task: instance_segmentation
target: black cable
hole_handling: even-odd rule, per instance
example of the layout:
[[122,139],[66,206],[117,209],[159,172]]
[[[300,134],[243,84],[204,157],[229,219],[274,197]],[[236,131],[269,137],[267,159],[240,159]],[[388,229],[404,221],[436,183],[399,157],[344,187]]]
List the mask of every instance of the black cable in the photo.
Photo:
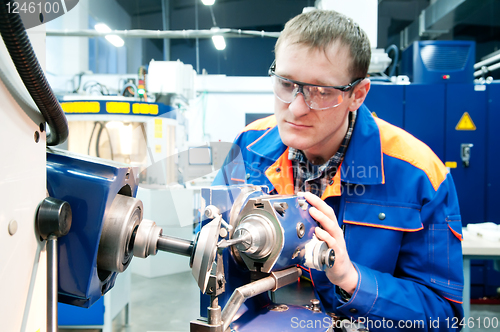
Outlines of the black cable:
[[386,49],[386,52],[389,56],[390,51],[394,51],[394,57],[393,61],[389,70],[388,76],[391,77],[395,75],[396,68],[399,60],[399,50],[397,46],[393,44]]
[[90,157],[90,150],[92,141],[96,126],[97,126],[98,122],[94,122],[94,126],[91,133],[88,146],[88,151],[87,153]]
[[99,157],[100,157],[99,150],[100,139],[103,129],[104,126],[103,125],[100,121],[99,123],[100,124],[100,128],[97,134],[96,141],[95,150],[96,148],[96,156]]
[[73,90],[73,93],[77,93],[80,88],[82,79],[82,76],[86,73],[82,72],[76,75],[77,77],[78,75],[78,83],[77,87]]
[[[13,7],[13,1],[3,0],[0,5],[0,33],[18,72],[32,98],[47,122],[50,129],[50,133],[47,137],[47,145],[52,146],[63,143],[68,137],[69,131],[67,119],[41,68],[28,37],[20,16],[18,13],[10,13],[7,9]],[[9,8],[7,4],[11,4]]]
[[114,160],[114,156],[112,144],[111,139],[110,133],[107,127],[105,125],[105,129],[107,133],[108,137],[110,150],[111,156],[111,160]]

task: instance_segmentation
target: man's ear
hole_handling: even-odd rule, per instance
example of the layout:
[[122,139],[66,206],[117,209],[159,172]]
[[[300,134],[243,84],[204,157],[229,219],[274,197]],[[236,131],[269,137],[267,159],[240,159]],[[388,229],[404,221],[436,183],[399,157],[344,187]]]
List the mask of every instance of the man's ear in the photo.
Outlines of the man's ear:
[[358,109],[363,103],[365,99],[370,88],[370,81],[368,78],[364,78],[359,84],[357,84],[352,93],[353,98],[348,108],[349,110],[350,111],[354,111]]

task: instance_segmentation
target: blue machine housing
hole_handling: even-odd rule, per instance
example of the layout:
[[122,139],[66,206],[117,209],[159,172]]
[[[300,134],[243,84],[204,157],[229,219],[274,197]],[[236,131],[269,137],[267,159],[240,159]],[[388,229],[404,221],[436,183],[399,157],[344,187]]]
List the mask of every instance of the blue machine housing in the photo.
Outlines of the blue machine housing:
[[66,201],[70,204],[72,211],[72,225],[68,234],[58,240],[59,259],[58,263],[59,275],[59,302],[70,304],[82,307],[89,307],[114,286],[117,272],[101,271],[97,265],[97,256],[100,238],[104,219],[107,211],[117,194],[135,196],[137,189],[135,177],[130,166],[50,148],[47,151],[47,189],[50,196]]
[[412,83],[441,83],[445,82],[452,83],[469,83],[473,81],[474,77],[475,45],[475,41],[415,41],[403,52],[402,61],[402,75],[407,75]]

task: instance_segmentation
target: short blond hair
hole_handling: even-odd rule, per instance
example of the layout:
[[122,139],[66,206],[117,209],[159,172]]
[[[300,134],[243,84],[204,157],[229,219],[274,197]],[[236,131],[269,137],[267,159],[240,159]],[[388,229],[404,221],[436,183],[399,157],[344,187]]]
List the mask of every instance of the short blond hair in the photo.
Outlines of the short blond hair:
[[371,49],[368,37],[364,31],[351,19],[335,11],[329,10],[314,10],[309,12],[303,13],[293,18],[287,22],[275,46],[275,55],[279,52],[280,46],[285,43],[300,44],[325,51],[337,40],[349,48],[351,57],[351,68],[349,68],[353,80],[366,77],[371,58]]

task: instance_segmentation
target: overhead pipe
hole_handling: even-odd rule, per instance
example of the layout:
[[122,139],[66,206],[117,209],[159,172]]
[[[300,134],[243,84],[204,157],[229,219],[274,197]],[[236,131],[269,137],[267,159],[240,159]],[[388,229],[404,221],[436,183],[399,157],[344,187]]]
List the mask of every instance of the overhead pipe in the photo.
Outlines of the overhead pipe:
[[278,38],[281,32],[271,32],[247,30],[224,28],[226,29],[210,30],[179,30],[175,31],[147,30],[143,30],[139,29],[135,30],[115,30],[108,32],[101,32],[94,30],[46,30],[46,36],[73,37],[103,37],[107,35],[117,35],[123,38],[137,38],[160,39],[175,39],[198,38],[210,38],[215,35],[222,35],[227,38],[254,37]]

